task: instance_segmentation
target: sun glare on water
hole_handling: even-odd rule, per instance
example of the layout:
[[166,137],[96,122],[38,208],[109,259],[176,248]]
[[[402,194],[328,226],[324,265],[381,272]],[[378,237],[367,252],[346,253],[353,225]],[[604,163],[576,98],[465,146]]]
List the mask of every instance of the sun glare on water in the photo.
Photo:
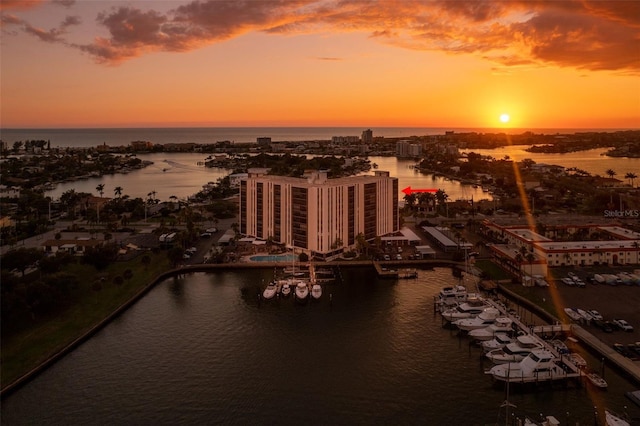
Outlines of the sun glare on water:
[[505,113],[506,114],[501,114],[499,118],[501,122],[505,124],[509,122],[510,121],[510,117],[509,115]]

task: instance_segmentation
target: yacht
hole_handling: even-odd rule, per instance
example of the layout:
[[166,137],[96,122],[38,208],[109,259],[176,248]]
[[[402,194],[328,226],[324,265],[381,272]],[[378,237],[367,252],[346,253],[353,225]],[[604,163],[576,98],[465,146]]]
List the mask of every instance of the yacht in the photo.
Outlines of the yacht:
[[476,340],[481,341],[487,341],[492,339],[499,333],[508,333],[513,331],[513,320],[508,317],[499,317],[495,319],[494,323],[488,326],[488,327],[472,330],[469,332],[469,336]]
[[461,319],[451,323],[455,325],[461,330],[468,331],[485,328],[494,323],[501,313],[498,309],[493,307],[489,307],[484,309],[478,316],[471,318]]
[[311,291],[311,295],[313,299],[318,300],[322,295],[322,289],[321,285],[316,283],[317,284],[313,284]]
[[485,353],[489,352],[493,350],[504,348],[508,344],[514,342],[515,340],[505,333],[497,333],[491,340],[483,341],[481,344]]
[[455,286],[447,286],[442,288],[439,293],[437,297],[437,301],[440,306],[442,311],[447,309],[452,308],[463,302],[467,300],[468,294],[466,287],[461,285],[457,285]]
[[264,290],[263,293],[263,298],[266,299],[271,299],[276,295],[278,287],[276,281],[271,281]]
[[564,379],[571,375],[575,375],[575,373],[568,372],[562,368],[560,364],[552,353],[545,349],[538,348],[533,350],[524,358],[519,362],[511,362],[494,366],[485,373],[492,375],[494,379],[501,381],[522,383],[543,381],[550,380]]
[[449,309],[442,312],[442,317],[448,321],[451,322],[461,319],[474,317],[481,313],[484,309],[489,307],[483,299],[479,298],[470,299],[454,308]]
[[522,335],[517,337],[515,342],[507,344],[504,348],[493,350],[487,353],[486,357],[496,364],[512,363],[521,361],[534,350],[543,348],[543,344],[535,337],[531,335]]
[[295,291],[295,295],[297,300],[301,301],[305,301],[308,299],[309,291],[308,286],[306,282],[301,280],[298,280],[296,284]]

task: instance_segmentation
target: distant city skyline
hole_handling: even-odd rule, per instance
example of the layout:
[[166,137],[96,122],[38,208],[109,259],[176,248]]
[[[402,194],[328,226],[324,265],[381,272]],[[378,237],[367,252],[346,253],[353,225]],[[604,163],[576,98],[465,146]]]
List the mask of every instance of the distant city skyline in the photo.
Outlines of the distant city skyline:
[[319,0],[281,1],[149,1],[3,0],[0,4],[2,40],[0,128],[247,126],[475,127],[480,128],[638,128],[640,124],[640,66],[637,1],[528,2],[514,1],[388,1],[344,2]]

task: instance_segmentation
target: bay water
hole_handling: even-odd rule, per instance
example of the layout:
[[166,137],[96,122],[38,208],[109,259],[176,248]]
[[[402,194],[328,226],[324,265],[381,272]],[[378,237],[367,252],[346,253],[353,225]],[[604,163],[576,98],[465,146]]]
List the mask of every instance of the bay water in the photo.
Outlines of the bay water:
[[[380,280],[371,268],[342,268],[335,284],[325,284],[322,299],[299,306],[291,297],[262,301],[257,297],[274,270],[225,271],[194,274],[161,282],[131,308],[67,356],[2,402],[2,425],[95,425],[258,424],[309,425],[463,425],[506,424],[503,403],[508,398],[513,418],[528,415],[538,420],[540,414],[556,416],[563,424],[591,425],[606,407],[638,418],[640,410],[629,406],[622,393],[634,387],[610,368],[604,369],[609,388],[605,393],[587,386],[548,384],[525,388],[511,386],[510,392],[483,372],[492,365],[481,358],[481,350],[447,326],[433,309],[433,299],[441,287],[458,283],[450,269],[421,270],[416,280]],[[598,369],[598,361],[587,353],[589,364]]]

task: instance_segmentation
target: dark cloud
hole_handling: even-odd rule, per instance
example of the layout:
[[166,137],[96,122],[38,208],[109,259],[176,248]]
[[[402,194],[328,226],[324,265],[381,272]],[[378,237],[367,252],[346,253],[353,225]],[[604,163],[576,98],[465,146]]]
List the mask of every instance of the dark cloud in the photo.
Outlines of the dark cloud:
[[77,16],[67,16],[63,22],[59,25],[63,28],[66,28],[70,26],[80,25],[81,23],[81,19]]
[[34,27],[26,23],[25,28],[25,32],[34,36],[38,38],[42,41],[51,43],[58,42],[63,42],[64,40],[62,36],[63,32],[58,29],[52,29],[47,31],[39,28]]
[[[165,51],[186,51],[232,38],[250,32],[293,35],[317,32],[365,32],[375,41],[408,49],[478,55],[494,62],[500,67],[553,64],[558,66],[594,70],[611,70],[640,73],[640,15],[636,1],[549,1],[437,0],[433,1],[411,0],[392,1],[324,0],[194,0],[166,13],[123,6],[100,13],[96,21],[108,31],[108,37],[98,37],[89,44],[73,46],[91,55],[98,62],[115,64],[147,53]],[[27,31],[46,41],[58,41],[67,26],[77,24],[71,17],[57,29],[46,31],[25,27]],[[70,0],[56,0],[61,4],[71,4]]]
[[0,15],[0,22],[2,26],[7,25],[20,25],[24,23],[24,21],[16,16],[11,14],[6,14],[4,13]]
[[68,8],[74,5],[77,2],[74,0],[52,0],[52,3],[63,6]]

